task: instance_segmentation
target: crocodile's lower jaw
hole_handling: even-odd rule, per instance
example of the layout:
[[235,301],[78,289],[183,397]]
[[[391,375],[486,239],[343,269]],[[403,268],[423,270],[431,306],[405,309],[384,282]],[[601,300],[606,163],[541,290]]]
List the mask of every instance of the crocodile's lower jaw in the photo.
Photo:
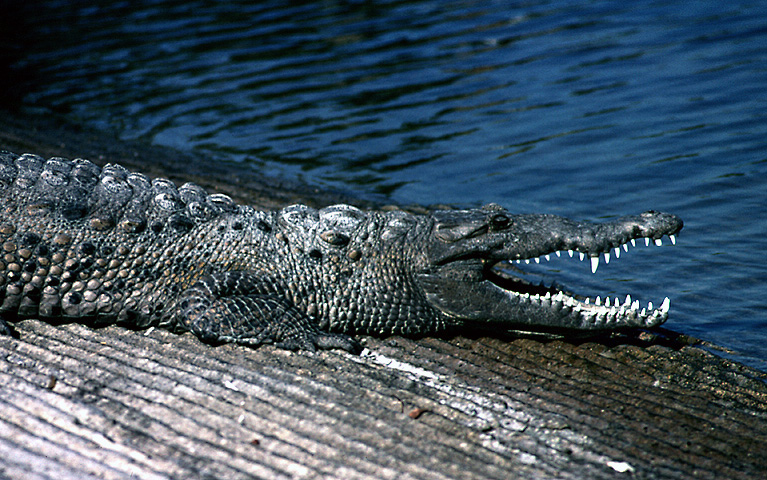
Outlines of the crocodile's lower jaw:
[[605,297],[604,302],[599,296],[594,299],[583,297],[559,290],[553,287],[536,286],[500,270],[497,265],[486,272],[487,279],[521,304],[526,304],[531,311],[537,310],[548,311],[562,318],[569,318],[575,329],[594,330],[628,327],[653,327],[664,323],[668,317],[670,301],[667,296],[658,308],[653,308],[652,301],[645,307],[640,307],[640,300],[633,300],[628,294],[623,301],[617,298]]

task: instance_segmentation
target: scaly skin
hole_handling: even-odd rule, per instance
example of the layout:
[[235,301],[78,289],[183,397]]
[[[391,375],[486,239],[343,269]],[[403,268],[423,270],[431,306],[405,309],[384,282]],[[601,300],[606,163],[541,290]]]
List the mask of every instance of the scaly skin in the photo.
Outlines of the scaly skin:
[[651,211],[599,224],[579,223],[554,215],[513,215],[495,204],[472,210],[440,211],[418,216],[399,211],[366,212],[344,204],[317,210],[297,204],[278,211],[261,211],[235,204],[225,195],[209,195],[192,183],[177,188],[166,179],[152,180],[113,164],[100,168],[85,160],[50,159],[4,152],[0,154],[0,332],[14,333],[7,320],[32,317],[97,324],[118,323],[139,328],[159,326],[178,331],[190,330],[206,341],[256,345],[267,342],[291,349],[339,348],[358,352],[359,344],[346,334],[425,335],[469,323],[491,324],[500,330],[571,334],[659,325],[667,319],[668,299],[656,310],[640,311],[637,302],[611,306],[599,305],[550,288],[534,287],[493,268],[498,262],[529,259],[568,249],[596,258],[637,238],[656,239],[679,232],[683,222],[676,216]]

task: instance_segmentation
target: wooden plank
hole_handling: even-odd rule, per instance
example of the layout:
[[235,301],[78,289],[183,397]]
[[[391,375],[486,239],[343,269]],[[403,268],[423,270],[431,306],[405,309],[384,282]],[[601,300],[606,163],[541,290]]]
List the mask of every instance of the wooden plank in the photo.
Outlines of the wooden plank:
[[616,478],[618,471],[641,478],[759,478],[767,468],[767,390],[763,374],[690,346],[677,349],[656,345],[545,342],[485,338],[421,339],[365,339],[368,349],[359,357],[340,352],[294,353],[268,347],[208,346],[191,335],[177,335],[161,330],[139,332],[116,327],[93,329],[77,324],[55,326],[29,319],[18,324],[22,339],[0,338],[2,390],[0,394],[0,472],[9,478],[451,478],[585,478]]

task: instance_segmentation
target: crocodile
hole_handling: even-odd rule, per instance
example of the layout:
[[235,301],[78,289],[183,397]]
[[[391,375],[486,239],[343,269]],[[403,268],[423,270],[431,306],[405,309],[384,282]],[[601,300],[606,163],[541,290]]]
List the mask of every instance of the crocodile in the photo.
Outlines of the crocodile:
[[361,347],[354,334],[421,336],[477,325],[508,332],[535,332],[546,335],[578,336],[661,325],[668,317],[669,299],[640,309],[639,300],[599,300],[566,292],[553,286],[535,285],[516,275],[516,264],[563,254],[590,258],[592,269],[638,240],[660,244],[666,235],[673,243],[684,222],[675,215],[651,211],[598,223],[579,222],[551,214],[514,214],[495,204],[469,209],[444,209],[416,215],[399,209],[365,210],[343,204],[317,209],[295,204],[273,212],[236,204],[227,196],[187,183],[179,187],[165,178],[152,179],[113,163],[100,167],[85,159],[44,158],[31,154],[18,155],[4,151],[0,155],[0,333],[17,335],[12,323],[26,317],[53,322],[79,322],[94,326],[118,323],[133,328],[163,327],[177,332],[191,331],[206,343],[272,344],[288,349],[309,350],[335,348],[358,353]]

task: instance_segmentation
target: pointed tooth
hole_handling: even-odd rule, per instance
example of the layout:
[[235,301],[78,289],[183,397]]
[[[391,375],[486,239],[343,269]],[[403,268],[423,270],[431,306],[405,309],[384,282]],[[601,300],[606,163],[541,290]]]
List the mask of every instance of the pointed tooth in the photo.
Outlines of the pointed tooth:
[[530,260],[528,259],[526,259],[524,260],[526,264],[529,264],[530,262]]
[[649,311],[653,310],[653,304],[652,302],[648,302],[648,307],[647,307]]
[[650,242],[649,236],[644,238],[646,246],[649,246]]
[[668,297],[665,297],[665,298],[660,307],[659,308],[660,311],[664,313],[666,313],[669,311],[670,305],[670,301]]
[[632,302],[632,300],[630,295],[631,294],[627,295],[625,300],[624,303],[626,305],[630,305]]
[[610,254],[609,252],[605,252],[604,255],[605,263],[608,264],[609,264],[610,258]]
[[581,252],[579,252],[579,256],[581,261],[585,258],[585,254]]
[[654,240],[655,245],[659,247],[662,246],[662,239],[660,238]]
[[599,296],[597,296],[595,300],[595,305],[600,306],[601,304],[601,300]]
[[635,300],[631,305],[631,309],[634,310],[638,310],[639,306],[639,300]]
[[538,264],[540,263],[540,259],[541,258],[537,257],[534,259],[535,263],[539,263]]
[[669,238],[673,246],[674,245],[676,244],[676,239],[675,235],[671,234],[670,236],[669,234]]
[[596,272],[599,265],[599,257],[597,256],[593,257],[590,257],[591,261],[591,267],[592,273],[595,273]]
[[635,239],[631,239],[631,243],[633,247],[634,246],[635,248],[636,244],[636,240]]
[[574,251],[572,250],[568,250],[568,253],[571,258],[573,257],[574,253]]
[[614,252],[616,258],[620,258],[620,247],[615,247]]
[[646,316],[646,312],[647,312],[646,308],[642,308],[641,313],[640,311],[640,316]]
[[559,251],[554,252],[556,253],[557,257],[561,257],[561,252]]
[[610,303],[610,298],[609,296],[605,298],[605,307],[609,307],[611,306]]
[[587,306],[590,302],[590,299],[587,297],[584,302]]
[[628,244],[623,244],[622,246],[625,252],[628,252],[629,246],[628,248]]
[[551,261],[549,260],[551,259],[549,254],[545,254],[547,255],[544,255],[544,257],[547,261]]

